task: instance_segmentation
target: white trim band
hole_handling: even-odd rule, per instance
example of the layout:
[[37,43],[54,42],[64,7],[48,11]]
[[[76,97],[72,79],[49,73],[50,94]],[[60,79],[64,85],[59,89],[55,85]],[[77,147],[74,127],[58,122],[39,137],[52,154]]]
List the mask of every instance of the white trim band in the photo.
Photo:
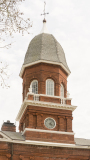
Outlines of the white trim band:
[[61,63],[49,61],[41,60],[39,60],[28,64],[22,65],[22,66],[19,76],[22,78],[23,73],[25,68],[39,63],[45,63],[57,65],[61,66],[67,73],[69,76],[71,72]]
[[25,132],[28,131],[41,132],[51,133],[56,134],[61,134],[70,135],[74,135],[74,133],[72,132],[67,132],[59,131],[47,130],[37,129],[25,128],[25,129],[22,133],[23,136]]
[[21,144],[34,145],[47,146],[49,146],[54,147],[52,146],[56,147],[60,147],[67,148],[65,147],[70,148],[76,148],[85,149],[89,149],[90,151],[90,146],[81,146],[73,144],[57,143],[47,142],[39,141],[35,141],[27,140],[23,141],[13,140],[5,140],[7,139],[3,140],[5,139],[0,139],[0,142],[8,142],[12,143]]

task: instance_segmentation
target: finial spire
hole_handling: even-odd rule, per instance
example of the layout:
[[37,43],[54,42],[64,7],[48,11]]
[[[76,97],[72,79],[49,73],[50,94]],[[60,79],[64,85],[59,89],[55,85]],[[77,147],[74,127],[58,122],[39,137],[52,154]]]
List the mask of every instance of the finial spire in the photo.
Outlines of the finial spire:
[[44,7],[43,14],[40,15],[44,15],[44,19],[43,22],[46,22],[46,18],[45,20],[46,14],[50,14],[48,13],[46,13],[45,10],[46,2],[44,0]]

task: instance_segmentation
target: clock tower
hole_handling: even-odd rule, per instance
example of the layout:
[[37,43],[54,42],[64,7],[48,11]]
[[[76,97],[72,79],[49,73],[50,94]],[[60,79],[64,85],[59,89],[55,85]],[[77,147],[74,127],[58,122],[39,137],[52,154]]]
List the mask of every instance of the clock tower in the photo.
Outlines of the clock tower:
[[22,67],[20,72],[20,76],[23,80],[23,102],[20,109],[18,114],[16,120],[19,121],[19,130],[25,138],[25,140],[34,141],[54,143],[61,143],[74,144],[74,134],[72,130],[72,119],[73,121],[72,113],[76,108],[76,106],[71,105],[71,98],[68,97],[67,86],[67,77],[69,76],[70,72],[69,68],[66,61],[65,54],[62,47],[52,34],[48,33],[48,31],[46,27],[46,21],[44,18],[43,23],[43,27],[41,33],[33,38],[30,43],[28,47]]
[[67,91],[67,79],[70,74],[70,70],[67,64],[64,51],[60,44],[53,35],[48,32],[46,25],[45,14],[46,16],[45,9],[44,5],[44,13],[41,15],[44,15],[43,26],[41,33],[34,37],[31,41],[28,47],[20,73],[20,77],[22,78],[23,82],[23,101],[20,109],[16,118],[17,121],[19,121],[19,132],[16,132],[16,126],[9,121],[3,123],[0,133],[0,160],[90,160],[90,140],[81,138],[75,138],[72,128],[72,119],[73,121],[72,112],[77,108],[71,104],[71,99]]

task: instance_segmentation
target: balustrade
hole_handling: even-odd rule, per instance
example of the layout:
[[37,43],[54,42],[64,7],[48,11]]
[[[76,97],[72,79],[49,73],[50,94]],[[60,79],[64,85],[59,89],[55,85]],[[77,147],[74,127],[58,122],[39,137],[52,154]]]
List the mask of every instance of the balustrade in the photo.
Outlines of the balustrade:
[[71,105],[71,99],[69,98],[65,98],[58,96],[49,96],[42,94],[38,94],[28,93],[28,98],[26,99],[30,100],[39,101],[47,102],[58,103],[62,105],[65,104]]
[[39,101],[39,95],[34,94],[33,97],[34,101]]

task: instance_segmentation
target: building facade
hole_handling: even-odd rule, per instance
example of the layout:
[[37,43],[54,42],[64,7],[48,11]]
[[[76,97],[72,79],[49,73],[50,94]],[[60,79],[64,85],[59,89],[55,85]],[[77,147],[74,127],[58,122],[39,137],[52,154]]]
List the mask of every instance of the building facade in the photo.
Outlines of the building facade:
[[16,126],[8,121],[3,123],[0,134],[0,160],[90,160],[90,140],[87,140],[78,138],[74,138],[74,133],[72,130],[72,119],[73,121],[72,112],[77,108],[71,104],[71,100],[67,91],[67,78],[70,74],[70,70],[67,64],[65,56],[63,49],[59,43],[54,36],[48,33],[46,26],[46,21],[44,18],[43,23],[43,28],[40,34],[34,37],[31,41],[27,50],[23,64],[20,72],[20,76],[23,80],[23,102],[16,118],[17,121],[19,121],[19,132],[16,132]]

